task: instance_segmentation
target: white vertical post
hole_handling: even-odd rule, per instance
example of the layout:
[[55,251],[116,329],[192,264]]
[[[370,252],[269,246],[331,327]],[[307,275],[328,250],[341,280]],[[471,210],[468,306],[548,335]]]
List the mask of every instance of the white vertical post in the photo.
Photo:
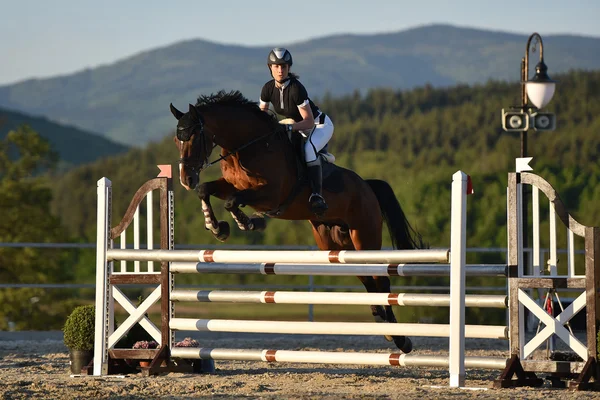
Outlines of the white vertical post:
[[[558,275],[558,268],[557,270],[558,262],[557,235],[556,216],[556,211],[553,203],[549,200],[549,213],[550,247],[550,254],[549,265],[550,273],[553,277]],[[556,335],[553,335],[548,339],[549,343],[548,347],[551,352],[555,350],[556,346]],[[554,295],[552,292],[550,295],[550,300],[552,303],[552,310],[554,306]]]
[[108,284],[109,266],[107,262],[107,250],[109,243],[109,236],[111,220],[110,216],[111,212],[111,181],[106,178],[102,178],[97,183],[97,234],[96,277],[95,316],[95,332],[93,370],[93,375],[100,375],[107,373],[108,363],[107,340],[109,327],[108,300]]
[[[525,206],[523,200],[523,185],[519,180],[517,184],[517,203],[516,207],[517,211],[517,245],[518,249],[517,256],[517,273],[519,278],[523,277],[525,273],[524,268],[524,255],[525,251],[524,246],[524,226],[523,211]],[[524,357],[524,348],[526,327],[524,315],[525,311],[523,304],[519,301],[518,306],[518,328],[520,348],[519,349],[519,356],[522,360]]]
[[[170,188],[167,193],[168,213],[168,246],[169,250],[175,250],[174,237],[175,222],[174,215],[174,193],[172,187],[169,185]],[[171,298],[171,294],[174,288],[174,280],[173,273],[169,272],[168,279],[169,281],[169,299]],[[175,340],[175,331],[170,329],[169,341],[168,345],[171,349]],[[169,321],[175,317],[174,310],[174,304],[170,300],[169,314]],[[171,265],[169,262],[169,271],[171,270]],[[169,178],[171,177],[169,174]]]
[[[140,219],[139,215],[140,213],[139,204],[134,214],[134,249],[140,249]],[[134,272],[139,274],[140,270],[140,261],[134,261]]]
[[450,292],[450,324],[449,347],[449,370],[451,387],[463,387],[465,383],[465,306],[465,275],[466,253],[466,202],[468,176],[460,170],[453,175],[452,192],[451,221]]
[[[153,249],[153,191],[148,192],[146,197],[147,203],[146,215],[147,219],[147,249]],[[154,262],[150,260],[147,264],[147,272],[154,272]]]
[[533,261],[532,265],[533,271],[530,271],[531,275],[536,276],[540,276],[541,265],[541,261],[540,257],[541,253],[540,248],[540,223],[539,200],[539,190],[536,186],[532,186],[532,213],[533,235],[532,252],[533,250]]
[[557,244],[556,216],[555,208],[553,203],[549,201],[549,217],[550,253],[550,257],[548,263],[551,276],[558,276],[557,265],[558,261]]
[[[126,242],[127,244],[126,234],[127,230],[125,229],[120,235],[119,241],[120,243],[120,248],[122,249],[126,249]],[[120,263],[120,268],[119,272],[124,273],[128,272],[127,271],[127,261],[121,260]]]
[[568,263],[568,277],[571,278],[575,277],[576,273],[575,268],[575,248],[574,233],[567,227],[567,241]]

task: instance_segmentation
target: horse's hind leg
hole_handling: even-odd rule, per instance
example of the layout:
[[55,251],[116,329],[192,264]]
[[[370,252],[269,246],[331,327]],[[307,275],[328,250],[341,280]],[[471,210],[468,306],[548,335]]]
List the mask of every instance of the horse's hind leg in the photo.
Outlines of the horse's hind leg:
[[[365,231],[351,230],[350,234],[353,243],[356,250],[379,250],[381,247],[381,238],[376,235],[370,235],[365,233]],[[358,277],[363,284],[368,293],[391,293],[391,283],[388,276],[360,276]],[[375,321],[380,322],[396,323],[397,321],[393,312],[391,305],[371,305],[371,311]],[[403,336],[397,336],[385,335],[386,340],[393,342],[402,352],[407,353],[411,352],[413,347],[410,338]]]
[[[313,235],[320,250],[367,250],[380,249],[381,245],[376,243],[382,239],[376,235],[373,235],[361,238],[365,233],[348,229],[348,227],[337,225],[330,226],[315,221],[311,221],[313,228]],[[391,286],[389,277],[358,276],[358,277],[369,293],[390,293]],[[395,323],[396,319],[393,313],[391,306],[371,305],[371,311],[373,316],[377,322],[386,322]],[[412,342],[408,337],[402,336],[394,336],[386,335],[387,341],[394,341],[395,345],[406,354],[412,351]]]
[[[403,336],[395,336],[385,335],[386,339],[389,341],[393,341],[397,347],[405,353],[411,352],[413,347],[410,338]],[[375,288],[375,292],[382,293],[391,293],[391,282],[388,276],[380,276],[376,277],[373,277]],[[371,306],[373,311],[373,307],[377,307],[378,315],[383,314],[384,321],[390,323],[396,323],[397,321],[393,312],[392,305],[380,306]]]
[[263,231],[266,227],[266,222],[264,218],[255,214],[251,217],[248,217],[240,208],[236,207],[229,207],[225,206],[226,210],[229,211],[233,218],[236,222],[240,230],[246,231],[250,231],[254,230],[259,231]]
[[255,191],[249,191],[245,190],[234,193],[227,199],[224,204],[225,209],[230,213],[240,229],[244,231],[263,231],[266,227],[266,222],[263,216],[255,214],[250,217],[247,216],[239,207],[246,204],[252,204],[256,199]]

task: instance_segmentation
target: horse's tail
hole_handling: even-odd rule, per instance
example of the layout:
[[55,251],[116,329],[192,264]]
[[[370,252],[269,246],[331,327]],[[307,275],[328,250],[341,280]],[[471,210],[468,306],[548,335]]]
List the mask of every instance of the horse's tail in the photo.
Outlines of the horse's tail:
[[397,249],[421,249],[427,247],[423,242],[421,235],[410,225],[392,189],[388,183],[382,180],[368,179],[367,182],[375,194],[379,203],[383,218],[387,225],[392,242],[393,247]]

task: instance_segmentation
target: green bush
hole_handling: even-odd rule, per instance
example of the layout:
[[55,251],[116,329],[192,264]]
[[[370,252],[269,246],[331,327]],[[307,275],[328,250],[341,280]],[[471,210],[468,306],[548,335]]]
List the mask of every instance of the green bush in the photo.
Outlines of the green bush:
[[92,350],[94,346],[95,326],[95,307],[91,305],[82,306],[76,307],[66,320],[63,330],[64,336],[64,343],[69,349],[78,350]]

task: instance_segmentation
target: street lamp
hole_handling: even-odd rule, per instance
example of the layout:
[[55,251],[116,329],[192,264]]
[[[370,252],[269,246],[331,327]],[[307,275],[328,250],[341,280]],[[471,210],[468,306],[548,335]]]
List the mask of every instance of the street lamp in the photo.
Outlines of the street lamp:
[[[555,81],[551,80],[547,73],[548,69],[544,61],[543,52],[543,42],[541,36],[537,33],[533,33],[528,39],[526,49],[525,56],[522,60],[521,67],[522,107],[524,112],[528,106],[527,99],[529,99],[537,109],[541,109],[549,103],[555,91]],[[539,44],[539,52],[540,58],[536,68],[535,76],[528,82],[529,64],[529,50],[533,37]],[[521,152],[520,157],[527,157],[527,129],[521,132]],[[555,125],[544,118],[543,122],[548,123],[548,130],[553,130]],[[545,118],[555,118],[547,115]],[[535,42],[533,49],[535,52]],[[534,128],[535,126],[535,118],[534,120]]]
[[[550,78],[547,73],[548,68],[544,61],[543,44],[541,36],[537,33],[533,33],[528,39],[526,47],[526,51],[521,63],[521,106],[512,107],[507,110],[502,109],[502,120],[504,131],[521,131],[521,145],[520,158],[527,157],[527,133],[530,128],[541,131],[555,130],[555,115],[550,113],[543,113],[538,111],[549,103],[552,98],[555,91],[555,81]],[[535,53],[535,44],[539,43],[539,52],[540,58],[538,63],[535,68],[536,72],[532,79],[528,80],[529,66],[529,55],[531,43],[534,38],[537,39],[532,50]]]

